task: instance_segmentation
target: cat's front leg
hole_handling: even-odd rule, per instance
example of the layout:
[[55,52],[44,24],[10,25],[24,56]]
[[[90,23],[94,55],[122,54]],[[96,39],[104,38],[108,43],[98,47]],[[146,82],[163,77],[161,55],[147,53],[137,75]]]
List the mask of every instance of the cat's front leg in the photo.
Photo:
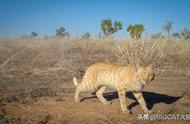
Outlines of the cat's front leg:
[[123,88],[118,88],[118,93],[121,106],[122,112],[126,114],[129,114],[130,112],[127,107],[126,102],[126,98],[125,93],[126,95],[126,90]]
[[134,95],[140,105],[145,113],[148,114],[152,114],[153,112],[153,111],[148,109],[145,101],[143,97],[142,92],[133,92]]

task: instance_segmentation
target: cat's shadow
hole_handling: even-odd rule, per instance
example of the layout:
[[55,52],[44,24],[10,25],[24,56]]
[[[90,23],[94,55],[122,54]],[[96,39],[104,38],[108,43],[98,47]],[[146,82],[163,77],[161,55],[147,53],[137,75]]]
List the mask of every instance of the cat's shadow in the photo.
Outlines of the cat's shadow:
[[[171,104],[175,102],[182,97],[178,97],[166,95],[158,93],[149,92],[147,91],[143,91],[142,93],[145,100],[147,104],[148,109],[152,109],[155,104],[160,103]],[[114,92],[104,93],[104,97],[109,101],[110,101],[114,99],[118,99],[118,92],[116,91]],[[126,95],[127,98],[135,100],[135,101],[128,106],[129,111],[130,110],[134,107],[139,104],[136,100],[136,99],[131,92],[127,92]],[[90,96],[92,97],[87,97],[82,100],[96,98],[98,97],[94,96]],[[95,95],[94,93],[93,95]]]

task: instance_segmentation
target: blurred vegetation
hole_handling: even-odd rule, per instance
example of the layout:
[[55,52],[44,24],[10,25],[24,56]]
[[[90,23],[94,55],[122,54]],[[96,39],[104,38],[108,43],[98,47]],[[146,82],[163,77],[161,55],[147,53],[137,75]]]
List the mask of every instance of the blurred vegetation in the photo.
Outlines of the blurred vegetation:
[[67,30],[63,27],[58,28],[60,29],[56,29],[56,36],[59,37],[70,37],[70,33],[66,31]]
[[89,34],[91,33],[88,32],[84,33],[81,37],[81,39],[89,39],[91,35]]
[[[173,38],[178,39],[189,39],[190,37],[190,29],[188,28],[184,28],[183,30],[176,32],[171,33],[173,32],[172,31],[174,23],[171,21],[166,21],[165,24],[160,28],[164,31],[162,32],[156,32],[149,35],[148,33],[148,36],[144,35],[144,37],[148,37],[154,39],[166,38],[169,39]],[[120,30],[124,29],[123,28],[123,25],[121,21],[114,21],[113,23],[111,19],[103,19],[100,24],[101,31],[98,34],[97,33],[95,38],[102,39],[109,38],[113,38],[112,35]],[[142,24],[131,24],[127,27],[126,31],[129,32],[131,39],[136,40],[137,40],[141,39],[145,30],[145,26]],[[56,28],[55,36],[50,36],[46,35],[43,37],[44,39],[55,38],[69,38],[71,37],[70,32],[69,32],[62,26],[57,29]],[[33,31],[30,35],[24,35],[20,38],[26,38],[24,39],[33,38],[40,38],[37,33]],[[93,35],[88,32],[86,32],[80,36],[81,39],[85,39],[94,38]]]
[[110,19],[104,19],[103,21],[102,19],[101,25],[101,29],[106,37],[110,36],[114,33],[117,32],[117,31],[122,29],[122,23],[119,21],[115,21],[113,25],[112,22],[112,20]]
[[140,24],[137,24],[133,25],[129,25],[127,29],[127,32],[129,32],[132,39],[133,39],[137,40],[141,38],[141,35],[144,30],[145,30],[144,25]]
[[39,35],[35,32],[31,32],[31,38],[34,38],[38,36]]
[[169,38],[171,37],[170,34],[173,27],[173,22],[169,21],[166,21],[166,22],[162,27],[163,30],[166,31],[168,39]]
[[161,32],[157,32],[159,33],[152,34],[151,37],[153,39],[155,39],[164,38],[164,37]]

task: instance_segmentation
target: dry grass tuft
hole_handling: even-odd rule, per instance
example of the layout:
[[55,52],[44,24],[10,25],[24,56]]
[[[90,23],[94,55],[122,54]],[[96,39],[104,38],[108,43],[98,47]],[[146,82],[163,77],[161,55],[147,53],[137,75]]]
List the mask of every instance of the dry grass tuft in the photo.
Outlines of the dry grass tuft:
[[187,70],[190,68],[190,46],[189,41],[185,40],[186,41],[181,40],[179,41],[175,40],[159,39],[143,39],[145,40],[133,41],[123,42],[119,42],[114,50],[114,55],[116,56],[116,60],[120,63],[125,65],[130,64],[138,64],[145,65],[154,64],[157,66],[156,70],[159,75],[165,76],[169,75],[182,76],[188,76],[190,75],[190,71]]
[[98,62],[106,61],[107,62],[126,64],[132,64],[139,63],[137,64],[147,65],[151,63],[157,64],[157,71],[162,75],[167,75],[190,76],[190,45],[189,41],[176,41],[174,40],[170,41],[163,39],[151,40],[153,39],[147,39],[136,41],[138,42],[127,40],[129,41],[121,41],[109,39],[100,39],[102,40],[92,39],[85,40],[77,39],[51,39],[1,39],[0,42],[0,73],[1,77],[8,78],[12,78],[20,80],[45,81],[65,81],[69,80],[74,76],[82,76],[87,67],[92,64]]
[[141,41],[136,41],[122,42],[117,44],[117,48],[116,48],[114,53],[117,58],[118,62],[126,65],[127,64],[135,64],[148,65],[154,63],[158,61],[162,58],[162,48],[157,41],[145,40],[139,40]]

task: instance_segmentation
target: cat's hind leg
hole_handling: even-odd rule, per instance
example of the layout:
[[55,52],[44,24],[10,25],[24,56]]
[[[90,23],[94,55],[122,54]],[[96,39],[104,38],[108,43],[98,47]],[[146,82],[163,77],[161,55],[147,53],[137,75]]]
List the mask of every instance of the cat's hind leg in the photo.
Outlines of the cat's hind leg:
[[81,100],[80,96],[81,88],[81,84],[78,84],[77,89],[76,87],[75,99],[75,103],[79,103]]
[[101,102],[106,105],[110,105],[111,103],[111,101],[108,101],[104,98],[103,94],[104,90],[105,92],[106,86],[102,86],[96,91],[96,95]]

